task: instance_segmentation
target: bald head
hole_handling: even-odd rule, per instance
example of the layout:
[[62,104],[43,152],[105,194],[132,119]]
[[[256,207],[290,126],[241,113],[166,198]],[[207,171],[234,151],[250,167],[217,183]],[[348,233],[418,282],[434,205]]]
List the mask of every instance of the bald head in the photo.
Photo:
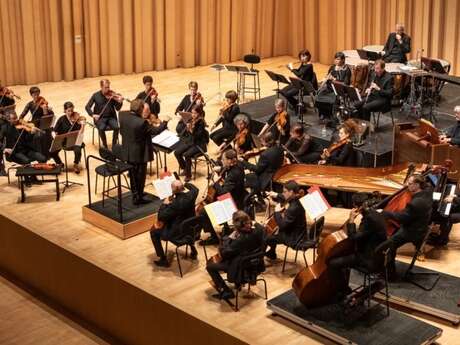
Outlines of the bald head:
[[183,191],[184,189],[183,183],[182,182],[178,180],[174,180],[171,184],[171,187],[173,194],[176,194]]

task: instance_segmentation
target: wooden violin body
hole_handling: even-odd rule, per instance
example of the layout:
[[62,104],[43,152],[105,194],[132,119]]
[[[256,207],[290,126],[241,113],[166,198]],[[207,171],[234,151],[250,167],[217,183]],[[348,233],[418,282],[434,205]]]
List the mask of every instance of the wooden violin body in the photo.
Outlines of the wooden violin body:
[[332,301],[336,297],[336,293],[348,285],[348,278],[343,274],[341,270],[333,270],[329,269],[328,264],[329,260],[335,257],[347,255],[352,253],[354,249],[352,240],[348,238],[347,234],[342,229],[327,236],[320,244],[318,251],[318,257],[314,263],[301,271],[296,276],[292,284],[293,289],[300,301],[306,306],[311,307],[324,305]]
[[164,225],[164,223],[158,220],[158,215],[157,213],[153,215],[153,220],[152,229],[150,230],[157,231],[163,229]]

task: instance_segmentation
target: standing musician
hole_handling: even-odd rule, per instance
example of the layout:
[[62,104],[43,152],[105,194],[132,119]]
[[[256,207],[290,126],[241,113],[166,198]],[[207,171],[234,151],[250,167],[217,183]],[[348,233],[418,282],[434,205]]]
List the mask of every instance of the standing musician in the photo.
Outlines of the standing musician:
[[446,134],[439,137],[441,143],[448,143],[452,145],[459,146],[460,146],[460,105],[456,105],[454,109],[455,116],[457,120],[456,124],[448,129]]
[[199,148],[206,152],[207,148],[207,145],[209,141],[209,134],[205,127],[206,127],[204,116],[203,106],[196,104],[191,109],[192,116],[181,134],[179,134],[180,140],[174,153],[180,167],[183,171],[185,175],[185,182],[191,181],[191,176],[192,158],[201,152]]
[[282,193],[280,194],[273,192],[269,193],[270,197],[275,198],[283,203],[288,203],[284,209],[279,202],[275,208],[274,218],[278,228],[278,232],[272,235],[267,238],[267,245],[270,246],[269,250],[264,255],[273,261],[277,258],[276,249],[277,244],[295,243],[304,232],[307,226],[305,211],[299,200],[300,196],[300,187],[295,181],[291,180],[284,184]]
[[272,114],[260,132],[259,137],[263,136],[267,131],[271,131],[276,141],[282,144],[285,144],[289,138],[290,130],[290,116],[286,109],[286,102],[282,99],[277,99],[275,102],[275,113]]
[[247,116],[243,114],[239,114],[234,118],[234,122],[237,129],[237,132],[233,140],[230,142],[225,141],[219,148],[219,152],[222,153],[232,147],[238,154],[242,154],[249,151],[253,148],[253,142],[252,137],[249,126],[250,126],[250,120]]
[[[363,267],[371,271],[376,271],[383,267],[383,255],[376,253],[376,248],[386,240],[386,225],[384,217],[375,210],[369,207],[368,200],[368,195],[365,193],[355,193],[352,197],[352,202],[353,208],[350,212],[347,224],[347,233],[349,238],[355,242],[355,252],[346,256],[336,257],[329,261],[330,267],[334,269],[347,269],[355,267]],[[362,217],[357,232],[355,221],[360,213]]]
[[262,142],[265,148],[261,154],[256,165],[250,163],[246,160],[242,160],[242,165],[253,173],[246,174],[246,185],[251,188],[252,192],[251,194],[257,194],[260,198],[260,193],[266,190],[270,187],[270,183],[274,174],[282,165],[284,161],[284,155],[283,150],[280,146],[276,144],[272,133],[267,133],[262,137]]
[[[175,110],[175,114],[178,114],[180,112],[190,112],[192,108],[195,104],[200,104],[204,107],[205,103],[201,93],[198,92],[198,83],[195,81],[190,81],[188,86],[190,93],[185,95]],[[176,127],[176,131],[178,134],[183,132],[185,125],[184,120],[180,119]]]
[[[72,102],[69,101],[64,103],[64,114],[56,122],[53,129],[54,133],[58,135],[65,134],[70,132],[77,131],[83,132],[85,127],[86,121],[85,117],[74,111],[74,106]],[[84,147],[84,142],[80,145],[75,145],[66,149],[71,149],[74,153],[74,172],[79,175],[80,172],[80,164],[82,153],[82,147]],[[60,149],[59,151],[51,152],[51,155],[58,165],[63,163],[59,156]]]
[[144,101],[149,106],[150,112],[158,117],[160,110],[160,101],[158,97],[158,92],[153,86],[153,78],[149,75],[145,75],[142,80],[145,87],[145,90],[139,93],[136,97],[136,99],[140,99]]
[[385,62],[400,63],[407,63],[407,58],[406,54],[410,53],[411,49],[411,38],[404,31],[404,24],[396,24],[396,32],[390,33],[385,44],[384,49],[384,54],[383,58]]
[[350,85],[352,72],[348,65],[345,64],[345,54],[342,52],[337,52],[335,55],[334,65],[330,66],[327,75],[318,91],[315,104],[318,109],[320,121],[329,123],[333,122],[333,108],[336,103],[336,96],[331,85],[333,81],[341,82],[346,85]]
[[394,276],[395,272],[395,264],[394,259],[396,255],[396,250],[403,245],[410,242],[416,246],[420,246],[428,230],[431,218],[433,199],[431,190],[426,189],[426,182],[424,177],[419,174],[412,174],[407,181],[407,187],[412,196],[412,199],[403,210],[398,212],[382,211],[382,215],[386,218],[395,220],[402,226],[381,246],[384,248],[390,248],[392,260],[390,260],[389,273]]
[[219,299],[228,300],[234,297],[234,293],[225,282],[219,273],[219,271],[227,272],[228,281],[237,283],[239,282],[240,268],[240,263],[242,258],[258,250],[263,248],[264,240],[264,232],[262,227],[256,223],[253,227],[250,217],[243,211],[236,211],[232,217],[234,230],[229,236],[224,237],[222,245],[219,249],[220,260],[208,260],[206,269],[211,277],[218,294],[212,296]]
[[[311,55],[308,50],[304,49],[299,52],[298,57],[300,61],[300,65],[298,68],[294,68],[292,62],[287,66],[290,71],[297,77],[305,81],[312,83],[313,87],[317,90],[317,85],[316,76],[314,72],[313,65],[310,60],[311,60]],[[287,100],[291,106],[296,110],[297,102],[295,98],[299,91],[296,87],[291,84],[282,89],[280,92]]]
[[365,99],[355,104],[355,106],[359,113],[360,118],[368,121],[370,120],[371,112],[385,111],[387,109],[391,109],[391,102],[393,94],[393,76],[385,70],[385,62],[382,60],[376,60],[374,66],[374,70],[370,72],[368,84],[365,93]]
[[322,152],[322,146],[315,142],[311,136],[305,133],[304,128],[302,124],[297,124],[292,127],[289,140],[286,142],[285,147],[296,157],[291,157],[291,160],[298,161],[301,163],[311,164],[316,163],[320,160]]
[[93,117],[95,128],[96,126],[104,148],[108,148],[105,131],[109,130],[113,130],[112,147],[118,142],[119,127],[117,117],[117,112],[121,109],[123,101],[123,97],[117,94],[110,89],[110,81],[106,79],[100,80],[100,90],[92,95],[85,107],[88,114]]
[[329,148],[323,150],[320,158],[322,159],[317,163],[321,165],[328,164],[326,165],[349,166],[354,166],[356,160],[355,153],[351,139],[354,132],[353,128],[345,124],[344,124],[339,127],[339,141],[330,145]]
[[[154,230],[150,231],[150,234],[152,242],[159,260],[155,261],[155,265],[163,267],[167,267],[170,266],[161,244],[161,240],[173,240],[181,236],[181,225],[184,220],[195,216],[195,202],[198,195],[199,191],[193,184],[189,183],[182,184],[180,180],[174,180],[171,184],[173,194],[172,197],[164,199],[164,200],[158,211],[158,220],[164,224],[163,228],[159,230]],[[197,251],[194,245],[191,245],[191,258],[196,259],[197,255]],[[187,188],[189,192],[184,192],[185,188]]]
[[[211,129],[211,133],[210,138],[214,141],[216,145],[220,146],[225,140],[231,141],[234,137],[237,132],[237,129],[234,123],[234,119],[240,112],[239,106],[236,102],[238,98],[238,94],[232,90],[225,94],[226,101],[222,107],[219,112],[219,116],[217,120],[214,124]],[[221,122],[223,128],[213,131]]]
[[121,156],[122,160],[129,163],[132,167],[129,174],[132,194],[132,201],[134,205],[146,204],[151,201],[144,198],[144,191],[147,167],[147,163],[153,160],[153,145],[151,140],[151,136],[156,133],[158,129],[149,125],[142,116],[144,111],[150,111],[149,105],[140,99],[134,99],[130,105],[130,112],[126,111],[120,112],[120,128],[122,139],[122,145]]
[[19,120],[15,112],[9,114],[8,122],[2,128],[0,134],[0,142],[5,141],[5,148],[4,150],[7,160],[23,165],[36,161],[44,163],[48,160],[42,153],[37,150],[33,144],[33,134],[39,132],[38,128],[32,125],[26,124]]
[[[217,166],[213,170],[219,174],[219,179],[211,186],[215,191],[216,197],[223,194],[230,193],[236,205],[237,209],[241,210],[244,209],[244,200],[247,194],[244,182],[244,169],[238,162],[236,150],[231,149],[224,152],[222,159],[223,167]],[[218,237],[209,219],[206,214],[203,224],[204,231],[210,233],[211,237],[203,241],[203,244],[209,245],[219,243]]]

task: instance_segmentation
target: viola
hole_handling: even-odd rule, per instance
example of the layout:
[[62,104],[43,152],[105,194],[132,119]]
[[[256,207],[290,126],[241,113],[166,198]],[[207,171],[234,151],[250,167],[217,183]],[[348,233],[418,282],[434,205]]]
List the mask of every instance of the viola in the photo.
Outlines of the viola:
[[246,152],[242,155],[243,159],[247,160],[248,159],[259,155],[269,148],[265,146],[261,146],[263,147],[253,149]]

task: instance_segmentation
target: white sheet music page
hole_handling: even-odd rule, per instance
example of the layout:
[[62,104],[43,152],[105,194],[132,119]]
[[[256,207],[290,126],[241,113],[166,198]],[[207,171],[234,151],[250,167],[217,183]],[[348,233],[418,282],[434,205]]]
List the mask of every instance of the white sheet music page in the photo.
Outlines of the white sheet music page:
[[175,133],[171,131],[166,129],[159,134],[153,137],[152,139],[152,143],[156,144],[163,147],[169,148],[171,147],[179,141],[179,137]]

